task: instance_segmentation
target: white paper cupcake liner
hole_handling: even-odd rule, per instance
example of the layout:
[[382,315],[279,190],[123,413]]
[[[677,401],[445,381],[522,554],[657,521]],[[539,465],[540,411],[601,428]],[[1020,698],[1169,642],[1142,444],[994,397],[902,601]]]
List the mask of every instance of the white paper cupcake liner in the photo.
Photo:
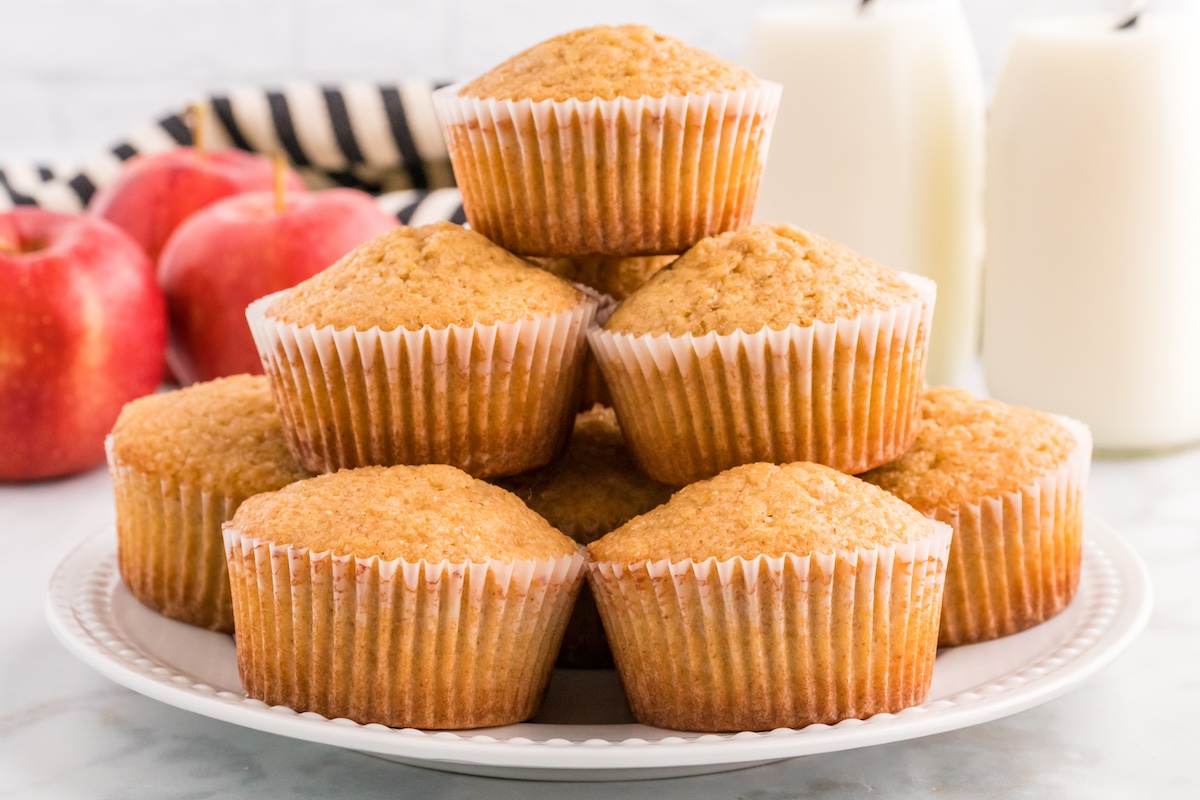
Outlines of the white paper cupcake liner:
[[[586,347],[581,376],[581,387],[579,411],[590,411],[596,404],[612,407],[612,397],[601,369],[590,347]],[[591,328],[602,326],[616,309],[617,301],[609,295],[596,292],[598,307]]]
[[949,646],[989,640],[1013,634],[1049,619],[1064,610],[1078,587],[1082,553],[1084,500],[1093,442],[1087,426],[1066,417],[1056,417],[1075,436],[1077,447],[1062,465],[1017,491],[950,509],[939,509],[930,516],[955,528],[954,543],[950,556],[941,624],[940,645]]
[[113,482],[117,514],[118,564],[122,580],[136,599],[167,617],[212,630],[233,631],[233,613],[221,531],[222,524],[231,518],[244,497],[236,497],[130,467],[114,458],[111,435],[105,442]]
[[586,333],[597,306],[589,296],[570,311],[511,322],[463,327],[380,330],[335,329],[282,323],[265,315],[278,293],[250,304],[246,313],[292,452],[303,467],[317,473],[358,466],[437,463],[452,464],[479,478],[513,474],[544,464],[561,451],[569,434],[578,402]]
[[630,335],[593,328],[588,339],[605,377],[622,428],[639,465],[650,476],[667,484],[684,485],[744,463],[811,461],[854,475],[894,459],[911,447],[915,437],[918,405],[923,391],[928,339],[936,292],[933,282],[918,275],[902,274],[919,296],[893,309],[827,323],[718,335]]
[[936,652],[939,613],[951,534],[949,526],[935,522],[931,535],[911,544],[797,557],[642,562],[630,565],[591,561],[589,578],[634,716],[645,724],[680,730],[711,731],[770,730],[898,711],[922,701],[929,689]]
[[529,255],[567,257],[600,254],[618,256],[682,252],[700,239],[750,223],[781,93],[781,85],[764,81],[760,86],[735,91],[608,100],[524,101],[478,99],[459,96],[460,84],[444,87],[433,95],[467,218],[474,229],[511,251]]
[[231,524],[224,527],[224,538],[235,611],[239,672],[247,694],[269,704],[395,727],[467,729],[514,723],[534,716],[541,701],[567,620],[582,581],[585,557],[581,551],[557,559],[451,563],[357,558],[275,544],[243,535]]

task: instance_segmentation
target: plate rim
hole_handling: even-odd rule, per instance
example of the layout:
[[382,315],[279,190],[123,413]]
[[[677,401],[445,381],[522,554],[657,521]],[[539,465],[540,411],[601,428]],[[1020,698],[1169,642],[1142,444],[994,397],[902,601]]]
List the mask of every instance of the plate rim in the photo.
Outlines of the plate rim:
[[[177,708],[244,727],[297,739],[438,764],[536,770],[641,770],[768,761],[877,745],[946,732],[1015,714],[1064,694],[1104,668],[1126,649],[1147,625],[1152,607],[1152,590],[1147,568],[1132,546],[1108,525],[1088,515],[1085,525],[1085,552],[1081,576],[1099,584],[1099,601],[1049,654],[1012,673],[948,698],[923,703],[900,712],[796,729],[715,734],[671,733],[660,739],[627,738],[623,740],[498,738],[485,733],[396,729],[269,705],[232,692],[218,690],[155,662],[104,627],[102,633],[93,632],[81,617],[95,618],[94,606],[77,607],[80,595],[89,592],[105,611],[111,608],[112,589],[116,584],[116,545],[111,526],[80,541],[57,566],[50,580],[45,608],[48,625],[66,649],[103,676],[131,690]],[[1040,669],[1044,674],[1025,679],[1024,674]]]

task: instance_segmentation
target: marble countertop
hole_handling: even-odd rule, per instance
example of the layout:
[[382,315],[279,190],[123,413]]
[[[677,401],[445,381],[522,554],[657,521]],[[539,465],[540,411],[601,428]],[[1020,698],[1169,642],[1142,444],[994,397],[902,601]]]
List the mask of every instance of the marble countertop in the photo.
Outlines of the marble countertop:
[[[1071,693],[1029,711],[983,725],[896,744],[790,760],[748,770],[703,777],[616,784],[573,784],[568,791],[579,800],[620,794],[629,799],[683,795],[693,798],[859,798],[867,795],[900,798],[1167,798],[1200,796],[1194,749],[1200,738],[1200,579],[1200,449],[1151,459],[1095,462],[1090,488],[1089,511],[1121,531],[1146,561],[1154,584],[1156,603],[1148,628],[1124,655]],[[327,746],[305,743],[241,728],[172,708],[115,685],[76,660],[55,640],[43,618],[44,592],[53,569],[77,542],[112,525],[111,487],[104,469],[70,479],[26,486],[0,485],[0,535],[11,549],[0,601],[0,798],[155,798],[367,798],[424,797],[557,798],[567,790],[561,784],[508,781],[453,775],[396,764]]]

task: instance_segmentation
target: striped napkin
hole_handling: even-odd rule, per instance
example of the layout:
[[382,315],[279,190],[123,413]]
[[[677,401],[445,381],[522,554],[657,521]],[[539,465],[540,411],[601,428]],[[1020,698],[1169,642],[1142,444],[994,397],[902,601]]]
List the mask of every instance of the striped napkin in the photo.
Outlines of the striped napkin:
[[[282,89],[242,88],[200,99],[205,138],[209,148],[234,147],[261,153],[282,152],[311,188],[348,186],[376,195],[381,206],[405,224],[418,225],[446,219],[462,223],[465,219],[444,142],[431,99],[432,92],[444,84],[424,81],[408,81],[395,84],[344,83],[336,85],[294,84]],[[180,110],[140,129],[82,166],[58,167],[34,163],[0,165],[0,212],[14,206],[34,205],[61,211],[81,211],[98,189],[119,174],[123,162],[140,153],[153,153],[192,143],[192,134],[185,120],[186,110]]]

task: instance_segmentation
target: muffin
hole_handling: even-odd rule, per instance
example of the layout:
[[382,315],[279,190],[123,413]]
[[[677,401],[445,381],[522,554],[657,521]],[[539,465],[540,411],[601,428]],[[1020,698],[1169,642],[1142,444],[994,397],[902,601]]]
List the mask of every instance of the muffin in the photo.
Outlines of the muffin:
[[136,400],[124,407],[106,444],[116,503],[119,571],[125,584],[138,600],[167,617],[214,630],[233,631],[233,616],[220,525],[232,517],[240,502],[253,495],[277,489],[308,476],[296,463],[288,449],[265,377],[238,375]]
[[291,289],[257,300],[246,312],[296,460],[316,473],[367,465],[442,463],[455,465],[478,477],[515,474],[544,464],[563,450],[578,401],[585,334],[598,304],[574,286],[501,249],[477,233],[446,221],[417,228],[399,227],[355,249],[335,265]]
[[600,329],[592,330],[589,341],[613,397],[615,410],[639,466],[662,483],[683,485],[743,463],[814,461],[848,473],[862,472],[896,458],[910,446],[916,434],[916,410],[923,387],[929,327],[936,292],[932,281],[895,272],[836,243],[785,224],[759,224],[701,241],[623,301]]
[[324,475],[246,500],[223,530],[235,609],[239,671],[246,694],[267,703],[358,722],[421,728],[473,728],[517,723],[537,713],[561,637],[583,576],[584,556],[577,545],[508,493],[447,465],[365,467]]
[[613,257],[597,256],[578,258],[551,258],[533,259],[542,267],[567,280],[585,285],[618,301],[623,300],[644,284],[655,274],[676,259],[676,255],[638,257]]
[[804,463],[743,465],[678,491],[669,501],[589,545],[589,577],[633,713],[645,725],[699,731],[770,730],[895,712],[922,701],[929,688],[935,657],[940,606],[951,532],[949,526],[926,518],[896,498],[864,482],[821,465]]
[[[588,544],[638,515],[653,509],[669,499],[673,489],[649,478],[638,470],[627,449],[612,408],[597,407],[576,417],[573,435],[563,455],[543,468],[496,481],[498,485],[512,492],[555,527],[581,544]],[[569,668],[611,668],[614,662],[590,591],[582,591],[566,631],[557,666]]]
[[585,355],[581,378],[581,387],[579,409],[584,410],[589,409],[597,405],[611,407],[613,402],[611,393],[595,358],[589,350]]
[[[599,256],[570,259],[555,258],[533,259],[542,267],[567,280],[587,286],[615,301],[622,300],[643,284],[658,271],[674,260],[675,256],[659,256],[619,258]],[[612,406],[612,398],[595,358],[589,351],[586,355],[582,372],[581,411],[586,411],[596,404]],[[596,323],[601,323],[608,317],[602,310],[597,314]]]
[[927,390],[921,404],[917,438],[912,448],[897,460],[861,476],[888,491],[927,515],[956,529],[948,569],[939,643],[945,646],[985,641],[1019,632],[1055,616],[1068,605],[1078,586],[1082,552],[1084,498],[1092,444],[1088,427],[1076,421],[989,400],[977,400],[964,390],[938,387]]
[[[675,256],[627,257],[629,258],[597,256],[573,259],[567,258],[535,258],[531,260],[559,277],[590,288],[602,295],[603,301],[595,319],[595,324],[603,324],[616,302],[623,299],[643,284],[658,271],[674,260]],[[582,386],[579,410],[585,412],[597,404],[611,407],[612,399],[599,367],[590,351],[586,353],[582,373]]]
[[468,220],[473,228],[514,252],[529,255],[569,257],[595,255],[624,256],[678,253],[708,235],[739,227],[750,222],[780,96],[779,84],[762,82],[740,67],[639,25],[597,26],[567,33],[532,47],[471,82],[442,88],[433,97]]

